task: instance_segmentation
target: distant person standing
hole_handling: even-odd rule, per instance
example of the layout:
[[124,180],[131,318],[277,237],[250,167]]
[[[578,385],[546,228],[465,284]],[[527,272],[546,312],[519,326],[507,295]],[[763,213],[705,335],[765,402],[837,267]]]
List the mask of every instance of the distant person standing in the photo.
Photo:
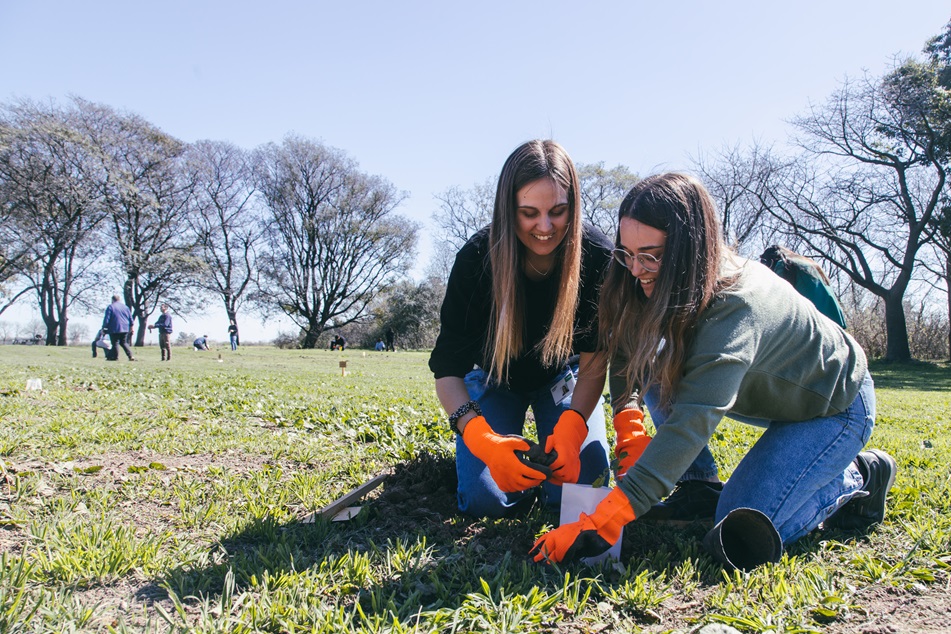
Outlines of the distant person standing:
[[394,330],[390,327],[388,327],[385,333],[386,342],[385,346],[385,350],[390,351],[395,351],[395,344],[394,346],[395,338]]
[[228,332],[232,351],[236,351],[239,344],[238,331],[235,320],[232,319],[228,328]]
[[110,334],[111,350],[106,353],[106,359],[113,361],[118,360],[118,347],[121,346],[130,361],[135,361],[128,342],[132,329],[133,318],[130,309],[121,302],[118,295],[112,295],[112,303],[105,311],[102,327]]
[[173,332],[171,315],[169,313],[169,308],[167,304],[161,304],[161,314],[155,324],[147,326],[150,332],[154,329],[158,329],[159,333],[159,344],[161,352],[161,361],[171,360],[171,355],[170,336]]
[[202,335],[194,340],[193,345],[195,351],[205,351],[209,350],[207,342],[207,335]]

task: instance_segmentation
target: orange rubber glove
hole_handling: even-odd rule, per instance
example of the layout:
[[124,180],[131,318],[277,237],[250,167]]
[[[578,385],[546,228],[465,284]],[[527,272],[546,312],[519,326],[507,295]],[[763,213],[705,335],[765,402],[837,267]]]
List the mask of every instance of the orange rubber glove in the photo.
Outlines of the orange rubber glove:
[[613,421],[616,433],[615,455],[619,464],[616,477],[621,478],[636,462],[652,439],[647,434],[643,424],[643,413],[638,409],[624,409],[615,416]]
[[582,513],[578,521],[560,526],[541,536],[535,543],[530,552],[536,562],[546,561],[550,564],[579,558],[596,556],[606,551],[620,539],[622,529],[624,525],[634,520],[635,516],[625,493],[620,488],[614,488],[598,505],[594,513],[590,515]]
[[563,412],[547,440],[545,449],[546,453],[556,452],[556,457],[550,466],[552,473],[551,482],[560,485],[566,483],[576,483],[580,473],[580,457],[581,447],[588,433],[587,425],[582,415],[577,411],[569,409]]
[[467,423],[463,432],[463,441],[472,453],[486,464],[493,479],[502,491],[508,493],[526,490],[541,484],[546,478],[545,474],[528,466],[516,455],[515,451],[528,451],[531,445],[523,438],[515,435],[507,436],[496,434],[491,428],[483,416],[476,416]]

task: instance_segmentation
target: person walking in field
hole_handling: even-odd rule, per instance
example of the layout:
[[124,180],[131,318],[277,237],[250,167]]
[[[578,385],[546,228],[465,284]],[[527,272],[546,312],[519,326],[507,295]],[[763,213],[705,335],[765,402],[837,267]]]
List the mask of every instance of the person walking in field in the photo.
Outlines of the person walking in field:
[[105,311],[102,327],[109,333],[111,348],[106,354],[107,361],[117,361],[119,346],[123,349],[129,361],[136,361],[128,344],[132,331],[133,317],[130,308],[120,301],[119,295],[112,295],[112,302]]
[[616,248],[601,291],[599,349],[610,359],[620,351],[629,388],[639,387],[658,431],[595,512],[544,534],[533,546],[534,560],[554,562],[599,554],[619,539],[621,527],[641,517],[670,490],[712,436],[724,415],[765,429],[724,484],[716,506],[715,527],[703,542],[709,546],[730,517],[763,516],[776,536],[777,549],[747,563],[750,567],[778,559],[783,545],[789,545],[821,525],[863,530],[884,519],[887,494],[894,482],[898,465],[890,455],[878,449],[863,450],[875,423],[875,394],[864,351],[850,334],[825,316],[806,298],[759,263],[741,258],[722,243],[717,211],[709,194],[695,177],[670,172],[646,178],[633,187],[620,206]]
[[169,312],[169,306],[163,303],[160,308],[161,313],[155,324],[147,326],[150,332],[154,329],[158,329],[159,345],[161,353],[161,361],[171,361],[171,351],[170,336],[173,332],[172,318]]
[[[460,512],[477,517],[502,517],[531,505],[539,490],[547,505],[559,505],[562,483],[591,483],[608,472],[607,444],[601,395],[605,381],[605,367],[594,358],[597,341],[597,294],[603,272],[610,258],[611,242],[595,227],[582,224],[580,187],[575,168],[565,150],[556,142],[536,140],[521,145],[506,160],[499,178],[491,224],[471,237],[455,257],[442,306],[440,332],[428,363],[435,376],[436,394],[449,416],[449,426],[456,435],[457,498]],[[532,446],[522,437],[527,408],[531,406],[540,445],[555,460],[543,471],[525,464],[519,457]]]
[[234,319],[232,319],[229,324],[228,331],[229,338],[232,351],[236,351],[239,345],[238,330],[236,323]]

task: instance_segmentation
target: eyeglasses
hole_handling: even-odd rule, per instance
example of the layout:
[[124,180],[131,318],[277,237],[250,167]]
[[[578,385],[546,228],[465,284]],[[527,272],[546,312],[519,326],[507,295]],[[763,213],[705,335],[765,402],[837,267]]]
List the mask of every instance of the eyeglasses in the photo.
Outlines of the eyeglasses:
[[646,272],[656,272],[660,266],[661,260],[653,255],[646,253],[633,254],[623,247],[619,247],[612,250],[612,255],[617,262],[629,270],[632,268],[635,259]]

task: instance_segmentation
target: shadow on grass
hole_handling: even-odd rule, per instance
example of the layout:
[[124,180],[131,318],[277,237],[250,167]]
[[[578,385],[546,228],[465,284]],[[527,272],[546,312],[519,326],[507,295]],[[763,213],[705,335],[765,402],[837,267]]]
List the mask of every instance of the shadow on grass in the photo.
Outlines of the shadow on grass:
[[877,388],[890,389],[903,389],[907,388],[924,391],[951,391],[951,364],[946,362],[938,363],[919,361],[914,361],[906,363],[896,363],[879,360],[869,362],[869,369]]
[[[379,617],[410,619],[420,610],[459,610],[474,593],[484,593],[483,580],[491,590],[490,602],[517,595],[530,596],[537,587],[551,594],[566,590],[566,572],[581,593],[590,588],[599,596],[603,589],[625,583],[645,569],[670,579],[688,559],[702,586],[712,586],[722,582],[722,568],[700,546],[707,527],[699,522],[682,528],[635,522],[626,528],[622,548],[623,571],[608,565],[597,567],[574,564],[555,566],[535,564],[528,555],[537,534],[557,523],[557,516],[536,504],[524,517],[498,520],[476,520],[459,515],[456,509],[456,477],[453,457],[425,455],[397,466],[376,498],[364,503],[364,511],[348,522],[279,523],[264,518],[222,541],[213,565],[177,568],[138,592],[141,600],[156,599],[156,590],[168,586],[179,598],[198,597],[214,601],[223,591],[229,570],[234,572],[235,594],[260,586],[264,579],[272,580],[270,588],[280,587],[283,574],[306,573],[321,580],[306,586],[351,613],[357,608],[368,618]],[[290,583],[309,583],[298,578]]]

